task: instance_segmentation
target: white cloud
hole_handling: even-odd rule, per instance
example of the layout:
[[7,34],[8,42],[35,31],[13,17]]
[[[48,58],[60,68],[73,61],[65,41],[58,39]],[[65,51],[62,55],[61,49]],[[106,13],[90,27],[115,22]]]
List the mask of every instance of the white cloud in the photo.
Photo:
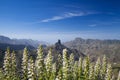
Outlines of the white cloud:
[[92,24],[90,25],[87,26],[93,27],[97,26],[97,24]]
[[75,13],[71,12],[66,12],[68,13],[64,13],[63,15],[58,16],[54,16],[51,18],[45,19],[40,22],[48,22],[58,20],[60,20],[73,17],[80,16],[85,16],[91,14],[95,14],[91,12],[75,12],[77,13],[73,12]]
[[47,19],[42,20],[41,22],[47,22],[57,20],[64,19],[64,17],[62,16],[54,16],[54,17]]

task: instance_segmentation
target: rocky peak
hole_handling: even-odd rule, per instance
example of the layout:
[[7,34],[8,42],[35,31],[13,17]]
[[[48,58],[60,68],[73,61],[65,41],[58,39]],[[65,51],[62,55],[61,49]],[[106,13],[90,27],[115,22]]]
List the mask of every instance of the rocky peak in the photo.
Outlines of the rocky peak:
[[57,40],[59,41],[55,43],[55,49],[58,50],[62,50],[66,48],[65,46],[61,44],[61,40]]
[[75,49],[71,49],[67,47],[62,44],[61,45],[61,40],[57,40],[59,41],[55,43],[53,50],[55,53],[62,54],[63,50],[63,49],[67,49],[69,54],[69,56],[72,52],[75,56],[75,59],[78,60],[79,56],[82,56],[83,58],[84,54],[80,52],[79,52]]

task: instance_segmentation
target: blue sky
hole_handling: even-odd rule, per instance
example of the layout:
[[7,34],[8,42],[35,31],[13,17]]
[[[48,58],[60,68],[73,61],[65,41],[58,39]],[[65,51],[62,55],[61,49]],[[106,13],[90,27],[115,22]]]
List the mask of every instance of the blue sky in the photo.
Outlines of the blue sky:
[[0,0],[0,35],[9,36],[7,37],[22,39],[22,38],[40,40],[54,43],[53,42],[57,41],[57,39],[61,39],[63,41],[69,41],[77,37],[87,38],[98,39],[120,39],[120,4],[119,6],[120,2],[119,0]]

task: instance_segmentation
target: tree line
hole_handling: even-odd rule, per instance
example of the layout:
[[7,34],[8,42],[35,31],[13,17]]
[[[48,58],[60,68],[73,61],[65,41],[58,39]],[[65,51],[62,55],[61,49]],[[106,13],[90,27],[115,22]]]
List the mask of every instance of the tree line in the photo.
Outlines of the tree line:
[[[72,52],[69,57],[67,50],[68,49],[64,49],[62,55],[60,54],[58,54],[58,56],[57,60],[53,61],[52,50],[52,49],[49,50],[47,56],[44,57],[43,47],[41,46],[39,46],[37,50],[37,56],[35,60],[33,60],[32,56],[28,57],[29,53],[27,48],[24,48],[22,60],[21,67],[22,68],[18,70],[17,65],[15,52],[13,50],[12,54],[10,50],[8,47],[5,53],[3,67],[4,68],[0,70],[0,80],[116,80],[120,80],[120,74],[118,75],[118,79],[116,79],[114,78],[114,74],[112,72],[112,68],[111,64],[107,62],[106,56],[103,56],[103,58],[98,58],[96,62],[91,62],[89,56],[83,57],[85,58],[80,57],[78,61],[75,61],[74,59],[74,55]],[[18,72],[19,71],[21,72]]]

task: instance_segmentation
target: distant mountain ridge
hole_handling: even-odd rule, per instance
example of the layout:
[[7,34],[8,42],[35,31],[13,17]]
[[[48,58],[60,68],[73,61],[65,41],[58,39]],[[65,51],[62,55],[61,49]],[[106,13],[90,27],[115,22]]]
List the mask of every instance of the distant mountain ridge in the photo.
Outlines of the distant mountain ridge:
[[[92,48],[90,47],[95,48],[100,48],[104,46],[102,45],[106,46],[111,45],[117,45],[115,46],[120,45],[120,40],[114,40],[116,39],[112,40],[106,40],[92,39],[87,39],[79,38],[75,38],[75,39],[64,43],[64,45],[70,48],[75,48],[79,50],[82,49],[87,48]],[[79,45],[79,49],[78,48]]]
[[16,45],[4,43],[0,43],[0,50],[1,50],[5,51],[7,47],[10,47],[11,50],[16,50],[14,51],[18,50],[22,50],[26,47],[31,50],[35,49],[33,46],[27,45],[28,46],[24,45]]
[[120,40],[105,40],[93,39],[89,39],[75,38],[74,40],[66,42],[63,44],[69,48],[74,49],[78,49],[76,50],[80,51],[86,55],[90,55],[92,57],[93,61],[96,57],[106,55],[109,59],[109,61],[115,62],[119,62],[120,60],[120,56],[119,58],[120,54]]
[[39,46],[40,44],[43,45],[47,45],[48,43],[43,41],[39,41],[30,39],[10,39],[9,37],[1,36],[0,37],[0,43],[2,43],[14,45],[23,45],[30,46],[28,45],[35,47],[35,48]]

